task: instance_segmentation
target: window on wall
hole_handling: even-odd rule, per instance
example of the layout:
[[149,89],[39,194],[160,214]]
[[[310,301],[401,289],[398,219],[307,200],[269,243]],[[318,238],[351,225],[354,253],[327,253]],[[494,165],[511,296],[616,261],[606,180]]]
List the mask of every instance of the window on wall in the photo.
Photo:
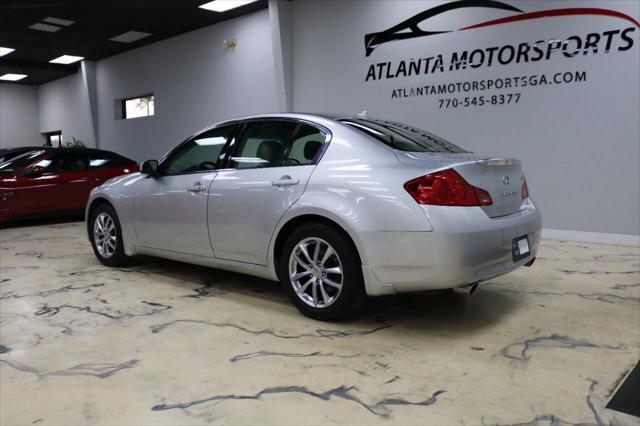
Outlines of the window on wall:
[[154,115],[155,100],[153,94],[143,96],[134,98],[123,99],[121,104],[122,112],[122,119],[130,119],[150,116]]
[[44,134],[46,141],[45,145],[48,146],[58,147],[62,146],[62,132],[60,131],[56,131],[52,132],[49,132]]

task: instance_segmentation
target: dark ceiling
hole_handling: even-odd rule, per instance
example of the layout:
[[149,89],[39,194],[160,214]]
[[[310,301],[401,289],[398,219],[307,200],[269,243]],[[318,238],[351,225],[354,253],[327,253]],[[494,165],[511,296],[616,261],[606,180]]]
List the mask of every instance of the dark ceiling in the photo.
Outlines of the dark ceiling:
[[[16,84],[39,85],[76,72],[79,67],[79,62],[70,65],[50,64],[49,61],[62,55],[82,56],[89,60],[97,60],[183,33],[259,10],[267,7],[267,0],[261,0],[221,13],[209,11],[198,7],[209,0],[16,0],[0,0],[0,47],[12,48],[16,50],[0,58],[0,75],[11,73],[29,75]],[[33,24],[40,23],[49,24],[44,20],[49,17],[76,22],[68,26],[58,25],[61,29],[55,32],[46,32],[28,28]],[[108,39],[130,31],[152,33],[149,37],[130,43],[113,42]]]

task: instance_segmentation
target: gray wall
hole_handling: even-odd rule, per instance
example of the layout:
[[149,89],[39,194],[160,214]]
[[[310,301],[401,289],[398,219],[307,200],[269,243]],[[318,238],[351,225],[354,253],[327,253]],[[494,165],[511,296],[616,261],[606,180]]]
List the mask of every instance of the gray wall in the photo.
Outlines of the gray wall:
[[30,86],[0,83],[0,148],[18,146],[27,146],[40,145],[44,144],[44,138],[38,133],[38,88]]
[[[117,151],[139,161],[160,156],[192,133],[216,121],[242,115],[286,109],[354,113],[367,109],[371,115],[403,121],[425,128],[479,153],[522,158],[532,194],[543,210],[545,228],[629,234],[640,234],[640,86],[639,27],[632,33],[633,47],[623,53],[614,48],[606,54],[601,44],[599,53],[566,57],[556,52],[550,60],[439,72],[389,79],[365,81],[370,65],[442,55],[447,63],[452,52],[552,39],[633,27],[631,22],[607,16],[573,16],[539,19],[388,43],[378,46],[369,57],[365,57],[364,34],[383,30],[443,1],[315,1],[271,2],[268,9],[175,37],[94,63],[85,62],[77,74],[39,87],[39,113],[34,88],[0,84],[0,147],[9,136],[31,142],[38,132],[62,130],[66,139],[75,136],[92,145]],[[561,72],[586,71],[587,82],[483,91],[460,94],[392,98],[393,90],[429,85]],[[640,20],[640,3],[617,1],[512,1],[525,12],[570,7],[598,7],[618,10]],[[428,30],[450,30],[514,13],[476,8],[448,12],[422,24]],[[130,120],[115,119],[115,100],[150,93],[156,96],[156,116]],[[438,99],[497,95],[507,93],[521,93],[518,104],[440,109]],[[237,48],[225,48],[223,39],[238,38]],[[13,101],[5,88],[22,94]]]
[[88,147],[94,147],[95,143],[87,92],[81,71],[73,75],[39,86],[39,128],[41,133],[61,130],[63,142],[68,142],[74,137],[80,140]]
[[[277,106],[269,15],[267,9],[249,15],[198,30],[97,62],[98,141],[101,148],[111,149],[140,161],[150,158],[158,158],[194,132],[215,122],[247,114],[274,111]],[[116,99],[148,94],[155,94],[155,116],[128,120],[114,119],[114,103]],[[236,37],[239,44],[234,48],[227,48],[222,40]]]
[[[96,62],[84,62],[78,73],[40,86],[39,95],[39,128],[41,132],[62,130],[64,142],[75,136],[87,145],[115,151],[141,162],[150,158],[159,158],[166,152],[194,132],[215,122],[241,115],[274,111],[277,107],[269,12],[265,10],[188,33]],[[155,95],[155,116],[124,120],[116,116],[116,103],[120,99],[149,94]],[[222,41],[229,38],[238,38],[238,46],[229,50]]]
[[[516,157],[523,160],[531,193],[542,208],[545,228],[631,234],[640,234],[639,183],[640,142],[639,27],[632,34],[634,46],[624,53],[613,49],[604,54],[602,44],[598,54],[578,55],[570,58],[555,54],[547,61],[495,66],[398,78],[364,81],[371,64],[428,57],[441,53],[446,61],[455,51],[550,39],[634,27],[633,23],[617,18],[598,16],[572,16],[548,18],[387,43],[377,47],[369,57],[365,57],[364,34],[386,29],[442,1],[382,1],[297,1],[292,3],[293,45],[293,109],[300,111],[332,111],[352,113],[366,110],[373,116],[403,121],[429,130],[476,152]],[[447,82],[456,82],[544,73],[549,74],[575,70],[587,71],[587,81],[573,84],[500,90],[453,95],[391,98],[392,90]],[[476,8],[472,11],[455,11],[430,20],[424,27],[429,30],[448,30],[513,14],[509,12]],[[520,103],[511,105],[439,109],[439,98],[521,92]],[[585,6],[585,2],[552,1],[546,2],[519,1],[511,3],[526,11]],[[616,9],[640,20],[640,2],[590,1],[586,6]]]

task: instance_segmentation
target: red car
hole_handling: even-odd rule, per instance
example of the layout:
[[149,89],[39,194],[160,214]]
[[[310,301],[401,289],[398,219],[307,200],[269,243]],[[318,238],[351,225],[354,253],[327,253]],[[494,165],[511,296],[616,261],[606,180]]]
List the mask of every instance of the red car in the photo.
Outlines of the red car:
[[15,218],[36,216],[54,213],[59,214],[80,212],[84,210],[91,189],[116,176],[139,171],[137,163],[116,153],[95,149],[43,148],[26,153],[0,164],[0,222]]

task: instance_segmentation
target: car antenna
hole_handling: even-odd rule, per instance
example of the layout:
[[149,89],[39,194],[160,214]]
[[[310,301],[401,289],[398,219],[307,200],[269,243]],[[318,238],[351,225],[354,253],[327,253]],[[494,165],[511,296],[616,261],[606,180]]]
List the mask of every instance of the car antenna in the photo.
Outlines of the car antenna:
[[360,112],[356,115],[359,117],[368,118],[370,118],[369,114],[368,114],[367,110],[364,110]]

